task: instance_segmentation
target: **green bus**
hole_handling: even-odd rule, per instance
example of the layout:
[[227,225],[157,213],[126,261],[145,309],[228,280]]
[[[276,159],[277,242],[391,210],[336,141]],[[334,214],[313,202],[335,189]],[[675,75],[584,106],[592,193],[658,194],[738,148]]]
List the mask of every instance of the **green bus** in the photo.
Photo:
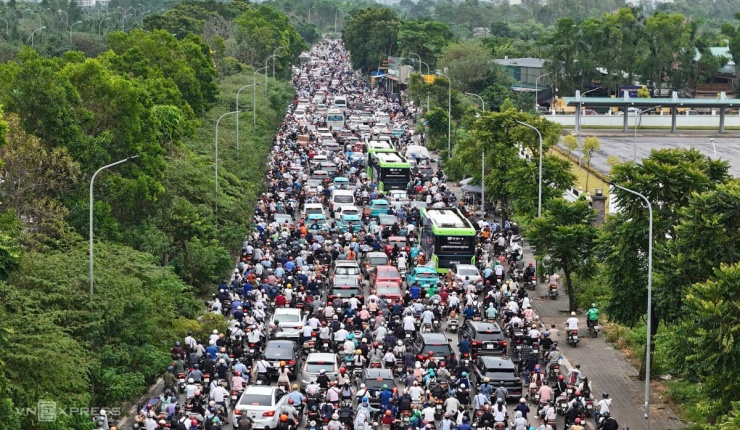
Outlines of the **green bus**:
[[475,264],[475,255],[477,239],[477,232],[469,220],[456,208],[422,208],[420,212],[421,220],[421,226],[419,230],[419,242],[429,261],[433,261],[438,273],[446,273],[450,267],[456,264]]
[[406,189],[411,178],[411,170],[410,163],[402,156],[396,152],[376,152],[368,154],[367,174],[370,181],[377,183],[378,191],[402,190]]

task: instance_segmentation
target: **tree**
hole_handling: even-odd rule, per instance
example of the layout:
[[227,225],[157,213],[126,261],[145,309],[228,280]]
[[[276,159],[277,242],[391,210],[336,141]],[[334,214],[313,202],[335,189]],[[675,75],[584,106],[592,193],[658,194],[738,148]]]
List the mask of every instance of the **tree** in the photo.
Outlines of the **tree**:
[[446,24],[440,22],[427,19],[420,20],[404,20],[401,24],[398,31],[398,48],[402,55],[407,57],[412,53],[418,54],[432,69],[436,66],[436,60],[442,49],[450,43],[453,38],[453,35]]
[[563,145],[569,152],[572,156],[572,152],[579,148],[579,143],[575,136],[571,134],[567,134],[563,139]]
[[536,133],[532,130],[520,125],[516,121],[525,122],[537,128],[543,135],[543,185],[542,190],[543,208],[550,199],[562,196],[563,190],[572,185],[575,179],[570,170],[569,162],[559,157],[548,154],[549,148],[558,142],[560,134],[560,126],[541,117],[522,112],[518,112],[512,109],[502,112],[482,112],[473,122],[466,139],[461,140],[456,146],[454,157],[446,163],[446,171],[449,175],[461,177],[463,173],[471,173],[479,181],[481,168],[481,153],[485,150],[485,162],[487,169],[485,180],[486,196],[493,201],[498,201],[502,212],[502,217],[505,221],[514,210],[520,215],[533,217],[537,213],[538,177],[538,163],[524,159],[519,155],[522,150],[536,161],[539,156],[539,141]]
[[590,162],[595,151],[600,151],[600,142],[596,136],[589,136],[584,140],[583,149],[583,157],[586,161],[586,165],[587,175],[585,187],[588,193],[588,184],[591,170],[590,167]]
[[352,12],[342,32],[342,38],[347,49],[351,54],[351,60],[353,68],[366,72],[378,68],[382,60],[396,53],[398,46],[398,33],[401,22],[395,12],[387,8],[368,8]]
[[528,235],[535,248],[535,255],[540,258],[549,258],[552,271],[562,270],[564,274],[569,297],[569,308],[572,312],[577,310],[577,301],[573,288],[572,277],[574,273],[587,276],[591,274],[594,267],[593,249],[597,233],[593,223],[596,214],[584,197],[572,203],[560,198],[550,200],[542,217],[534,219]]
[[[693,193],[700,193],[714,189],[720,184],[729,181],[728,166],[726,162],[711,159],[692,149],[667,149],[653,151],[649,157],[643,160],[643,164],[625,163],[612,166],[611,180],[627,188],[644,194],[652,204],[654,220],[653,234],[655,273],[653,280],[652,335],[657,333],[661,321],[672,322],[679,320],[683,315],[683,297],[663,274],[670,270],[667,246],[668,239],[677,237],[676,227],[680,224],[680,209],[688,206]],[[619,189],[613,190],[620,213],[610,217],[601,229],[596,252],[602,264],[602,274],[612,293],[605,309],[613,321],[633,327],[646,313],[647,292],[645,287],[647,282],[648,212],[643,200]],[[644,362],[640,374],[645,377]]]

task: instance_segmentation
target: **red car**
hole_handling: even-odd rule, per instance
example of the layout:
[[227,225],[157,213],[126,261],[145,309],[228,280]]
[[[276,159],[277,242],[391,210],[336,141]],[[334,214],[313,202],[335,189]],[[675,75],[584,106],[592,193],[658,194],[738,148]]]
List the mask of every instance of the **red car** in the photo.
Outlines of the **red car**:
[[392,252],[393,247],[397,244],[400,250],[407,248],[407,239],[402,236],[390,236],[387,240],[385,247],[385,253],[390,256]]
[[392,266],[377,266],[371,270],[370,276],[371,286],[384,281],[393,282],[400,286],[402,281],[399,273],[396,267]]
[[375,291],[375,294],[379,297],[385,298],[389,304],[394,303],[398,299],[402,299],[403,295],[401,288],[396,282],[390,281],[378,281],[373,287]]

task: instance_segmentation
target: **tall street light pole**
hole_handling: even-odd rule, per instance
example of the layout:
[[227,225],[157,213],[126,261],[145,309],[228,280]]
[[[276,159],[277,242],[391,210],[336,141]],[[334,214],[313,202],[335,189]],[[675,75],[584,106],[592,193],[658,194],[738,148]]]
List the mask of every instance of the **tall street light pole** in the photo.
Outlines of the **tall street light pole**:
[[485,111],[485,105],[484,101],[480,95],[473,93],[466,92],[465,94],[471,96],[476,97],[480,100],[481,104],[481,110],[484,111]]
[[409,55],[414,55],[418,58],[419,62],[419,74],[422,74],[422,68],[421,70],[422,64],[421,65],[422,61],[421,58],[418,54],[414,53],[410,53]]
[[539,88],[538,84],[539,80],[540,79],[549,75],[553,73],[551,72],[539,76],[536,78],[535,87],[535,106],[538,107],[538,94]]
[[451,79],[447,75],[439,71],[435,74],[445,77],[448,81],[448,86],[449,84],[448,91],[448,157],[451,157],[452,153],[451,152]]
[[[253,75],[253,131],[256,130],[256,85],[257,87],[256,77],[260,72],[262,69],[266,69],[266,66],[255,71]],[[267,80],[265,77],[264,85],[265,83],[265,89],[267,86]]]
[[121,164],[139,157],[139,155],[135,155],[104,166],[98,169],[91,177],[89,191],[89,270],[90,296],[92,297],[94,293],[94,196],[93,192],[94,186],[94,181],[97,175],[102,171],[108,168]]
[[34,37],[36,32],[41,31],[47,28],[44,26],[41,27],[33,31],[31,35],[31,45],[33,48],[34,44]]
[[[215,169],[215,208],[214,213],[216,213],[218,208],[218,166],[219,162],[218,149],[219,142],[218,137],[218,133],[220,121],[226,116],[239,113],[237,111],[232,111],[222,114],[218,119],[216,123],[215,132],[215,163],[214,161]],[[217,216],[216,221],[217,223]]]
[[[640,110],[639,109],[636,113],[634,127],[633,150],[633,162],[637,161],[636,160],[636,156],[637,142],[636,143],[637,131],[638,120],[641,115],[654,109],[662,107],[662,105],[658,105],[653,107]],[[623,113],[628,116],[629,109]]]
[[65,26],[69,27],[69,17],[67,12],[60,9],[59,11],[58,9],[58,14],[60,15],[63,13],[65,16]]
[[104,22],[110,19],[110,17],[107,17],[105,18],[99,22],[98,29],[98,33],[100,37],[102,34],[101,29],[103,21]]
[[714,138],[710,138],[710,143],[711,143],[713,147],[714,157],[716,160],[717,156],[715,143],[715,139]]
[[538,195],[538,212],[537,217],[540,218],[542,211],[542,180],[543,172],[542,168],[543,164],[543,141],[542,136],[539,130],[535,127],[527,123],[519,121],[515,121],[521,125],[527,127],[535,131],[539,138],[539,164]]
[[[238,90],[236,97],[236,112],[240,112],[239,109],[239,96],[242,90],[246,89],[247,88],[254,87],[258,84],[256,83],[253,84],[245,85]],[[238,151],[240,149],[239,126],[239,119],[240,115],[238,113],[236,116],[236,146]]]
[[271,56],[272,60],[272,77],[274,80],[275,76],[275,64],[276,52],[281,49],[286,49],[286,46],[279,46],[273,51],[273,55]]
[[72,44],[72,29],[74,26],[75,25],[81,24],[84,22],[82,21],[78,21],[74,23],[69,27],[69,33],[70,47]]
[[652,277],[653,237],[653,216],[652,205],[645,195],[619,185],[611,181],[610,184],[612,186],[639,197],[644,200],[647,206],[649,214],[648,261],[648,287],[647,310],[647,324],[646,347],[646,372],[644,392],[644,408],[645,428],[649,429],[650,386],[651,372],[651,356],[650,352],[651,348],[652,307]]

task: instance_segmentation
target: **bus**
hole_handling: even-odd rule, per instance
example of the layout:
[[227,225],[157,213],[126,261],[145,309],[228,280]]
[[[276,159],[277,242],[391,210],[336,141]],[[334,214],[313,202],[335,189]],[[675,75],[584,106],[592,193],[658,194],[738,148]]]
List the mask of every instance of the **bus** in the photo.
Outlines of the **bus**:
[[368,156],[367,173],[368,179],[376,183],[379,191],[400,190],[405,190],[411,178],[411,168],[409,162],[397,152],[369,152]]
[[338,109],[330,109],[327,113],[327,126],[331,128],[334,131],[338,131],[344,129],[344,115],[342,111]]
[[419,242],[429,261],[433,262],[438,273],[445,274],[454,264],[475,264],[475,256],[477,237],[477,232],[469,220],[457,208],[423,208],[420,210],[421,224],[419,231]]

